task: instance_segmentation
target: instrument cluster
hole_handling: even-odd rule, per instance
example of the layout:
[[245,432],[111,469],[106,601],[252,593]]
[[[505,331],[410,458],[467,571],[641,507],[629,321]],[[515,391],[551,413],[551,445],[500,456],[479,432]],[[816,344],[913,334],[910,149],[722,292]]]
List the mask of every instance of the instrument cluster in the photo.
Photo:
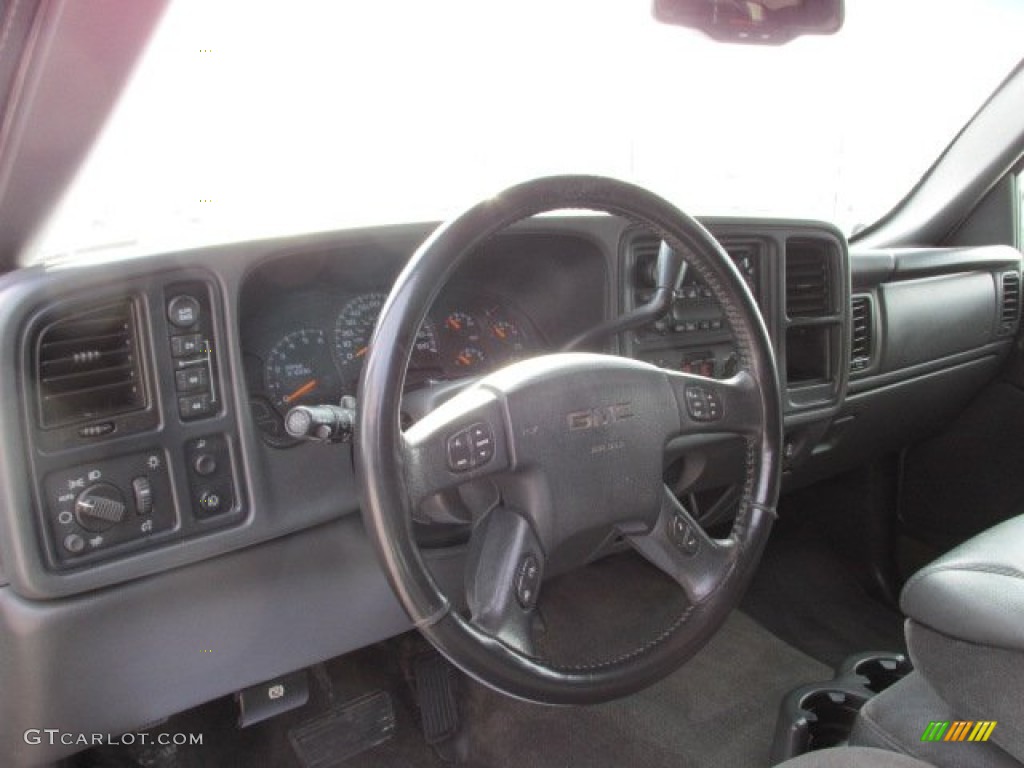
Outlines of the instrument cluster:
[[[388,295],[380,290],[339,297],[318,295],[294,296],[265,327],[257,343],[249,347],[250,376],[254,413],[264,431],[277,433],[281,417],[293,406],[338,402],[343,395],[354,395],[377,319]],[[543,351],[539,335],[531,321],[507,300],[473,291],[454,293],[439,300],[419,330],[407,373],[406,388],[411,389],[430,383],[485,374],[516,361]]]

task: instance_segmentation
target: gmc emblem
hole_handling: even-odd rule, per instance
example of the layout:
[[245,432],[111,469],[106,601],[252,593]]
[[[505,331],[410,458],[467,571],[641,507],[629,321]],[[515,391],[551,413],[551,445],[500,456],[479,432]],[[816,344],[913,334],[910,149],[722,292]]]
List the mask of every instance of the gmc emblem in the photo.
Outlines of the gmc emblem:
[[630,418],[634,416],[631,402],[624,402],[607,406],[603,406],[567,413],[567,422],[570,431],[586,430],[612,424]]

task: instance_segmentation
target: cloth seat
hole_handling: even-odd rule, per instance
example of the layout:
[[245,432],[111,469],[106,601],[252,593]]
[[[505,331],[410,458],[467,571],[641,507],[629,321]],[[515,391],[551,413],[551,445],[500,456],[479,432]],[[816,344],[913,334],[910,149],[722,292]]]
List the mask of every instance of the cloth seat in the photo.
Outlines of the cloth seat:
[[935,768],[930,764],[902,754],[879,749],[860,747],[835,747],[807,753],[778,764],[775,768]]

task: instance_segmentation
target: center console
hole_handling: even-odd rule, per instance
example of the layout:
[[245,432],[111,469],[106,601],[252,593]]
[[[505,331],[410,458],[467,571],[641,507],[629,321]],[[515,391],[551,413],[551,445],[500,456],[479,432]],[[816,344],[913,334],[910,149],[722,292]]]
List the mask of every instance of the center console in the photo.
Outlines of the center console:
[[[781,380],[786,431],[783,462],[788,470],[799,466],[819,442],[842,403],[850,373],[849,272],[845,239],[835,229],[820,223],[789,221],[759,221],[754,228],[749,220],[709,219],[702,221],[715,236],[737,268],[759,307],[774,345]],[[738,360],[724,312],[708,287],[691,270],[683,275],[670,311],[647,326],[624,335],[625,353],[661,367],[716,378],[728,378],[737,371]],[[725,439],[705,447],[702,461],[679,461],[668,467],[666,479],[678,493],[690,495],[729,486],[738,479],[717,468],[742,466],[742,441]],[[650,298],[654,287],[654,268],[660,242],[654,235],[637,227],[623,236],[619,259],[623,278],[621,301],[625,312],[642,305]],[[703,501],[692,496],[691,503],[704,523],[720,522],[715,510],[728,509],[728,496],[715,493]],[[701,506],[712,510],[706,515],[701,512]]]

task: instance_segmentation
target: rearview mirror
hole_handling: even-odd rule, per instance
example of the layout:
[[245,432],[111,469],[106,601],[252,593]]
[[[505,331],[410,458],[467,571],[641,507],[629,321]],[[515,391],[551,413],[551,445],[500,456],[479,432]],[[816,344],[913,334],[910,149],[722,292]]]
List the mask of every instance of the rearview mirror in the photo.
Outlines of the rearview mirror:
[[780,45],[802,35],[826,35],[835,33],[841,28],[844,18],[844,0],[654,0],[653,12],[656,19],[663,23],[694,28],[721,42]]

